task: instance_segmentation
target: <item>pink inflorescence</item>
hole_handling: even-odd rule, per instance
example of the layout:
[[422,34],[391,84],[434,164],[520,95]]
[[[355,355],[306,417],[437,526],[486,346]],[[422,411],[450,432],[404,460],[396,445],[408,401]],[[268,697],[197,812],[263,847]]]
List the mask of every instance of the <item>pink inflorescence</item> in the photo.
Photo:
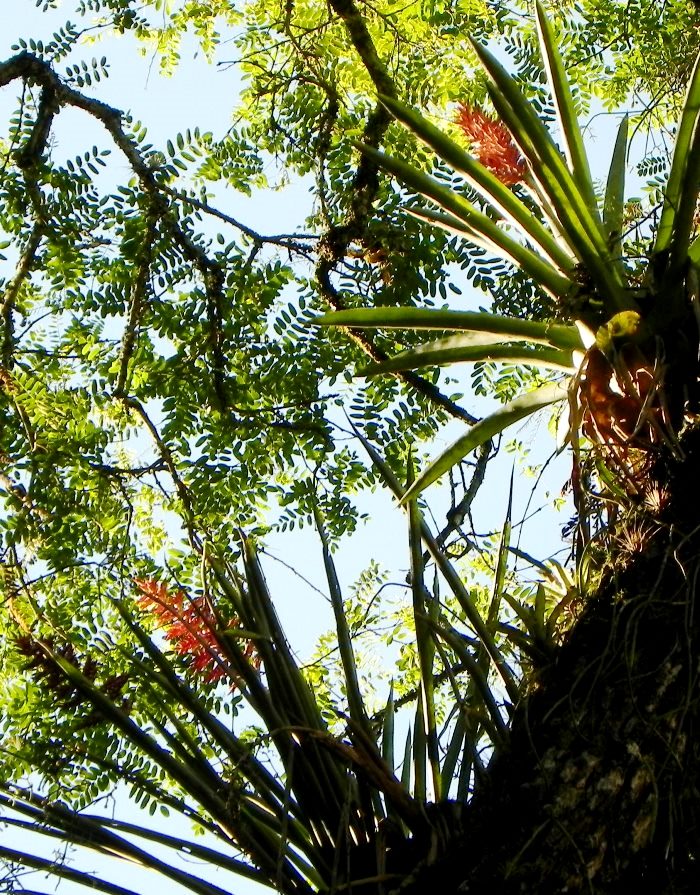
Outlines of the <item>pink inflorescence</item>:
[[[142,593],[138,600],[139,606],[154,616],[159,624],[166,632],[165,637],[172,645],[175,652],[186,658],[191,669],[208,682],[216,682],[225,677],[233,676],[217,635],[219,624],[211,607],[205,597],[188,598],[182,591],[172,595],[164,584],[154,579],[135,579],[135,583]],[[243,655],[255,665],[259,664],[253,643],[248,640]],[[236,618],[227,623],[226,627],[230,629],[239,627],[240,623]]]
[[471,150],[482,165],[492,172],[504,185],[511,186],[523,181],[526,169],[524,161],[508,130],[503,123],[488,116],[479,108],[461,104],[455,120],[469,141]]

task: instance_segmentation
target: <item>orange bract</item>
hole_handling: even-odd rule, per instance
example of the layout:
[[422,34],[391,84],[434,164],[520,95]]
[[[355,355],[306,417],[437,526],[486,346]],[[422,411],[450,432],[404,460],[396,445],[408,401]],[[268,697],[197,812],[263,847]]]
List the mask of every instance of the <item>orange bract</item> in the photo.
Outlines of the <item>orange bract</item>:
[[[234,674],[217,635],[220,625],[206,597],[189,598],[181,591],[171,595],[165,584],[153,579],[135,579],[135,583],[142,593],[138,600],[139,606],[154,615],[160,626],[166,630],[165,636],[179,655],[187,658],[190,667],[208,682],[216,682],[225,677],[234,678]],[[257,667],[259,662],[253,642],[248,640],[243,655]],[[239,619],[232,619],[225,626],[229,629],[240,627]]]
[[472,151],[481,164],[489,170],[505,185],[510,186],[523,181],[526,169],[524,160],[521,156],[507,128],[501,122],[491,118],[478,108],[460,104],[456,121],[469,141]]
[[584,434],[593,442],[622,449],[629,447],[646,448],[658,441],[657,432],[662,420],[659,407],[653,402],[655,383],[653,371],[635,346],[625,346],[627,350],[620,351],[627,373],[627,382],[619,379],[613,366],[600,349],[595,346],[588,350],[583,364],[579,390]]

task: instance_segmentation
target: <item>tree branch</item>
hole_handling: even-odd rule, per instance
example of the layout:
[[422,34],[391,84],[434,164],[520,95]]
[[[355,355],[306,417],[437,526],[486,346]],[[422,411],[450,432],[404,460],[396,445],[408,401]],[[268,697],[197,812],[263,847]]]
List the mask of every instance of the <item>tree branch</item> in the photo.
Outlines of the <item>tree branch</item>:
[[161,188],[163,192],[184,203],[189,204],[211,216],[223,221],[237,229],[256,243],[273,245],[305,255],[312,251],[312,247],[297,241],[299,239],[316,240],[320,237],[313,234],[287,234],[265,235],[259,233],[226,213],[195,197],[174,189],[163,184]]
[[[380,184],[378,166],[366,156],[362,154],[353,179],[349,212],[344,222],[330,227],[319,243],[319,259],[316,270],[316,276],[322,296],[335,311],[346,308],[342,297],[331,281],[331,273],[338,263],[349,254],[349,247],[353,241],[361,241],[376,200]],[[392,97],[397,97],[396,87],[379,56],[365,21],[352,0],[329,0],[330,6],[344,23],[354,47],[379,93]],[[413,371],[393,374],[399,379],[452,416],[471,425],[478,419],[443,394],[435,385]],[[365,125],[361,142],[376,148],[381,144],[392,118],[381,103],[377,102]],[[377,347],[366,333],[347,329],[348,336],[374,361],[379,362],[387,359],[387,355]]]

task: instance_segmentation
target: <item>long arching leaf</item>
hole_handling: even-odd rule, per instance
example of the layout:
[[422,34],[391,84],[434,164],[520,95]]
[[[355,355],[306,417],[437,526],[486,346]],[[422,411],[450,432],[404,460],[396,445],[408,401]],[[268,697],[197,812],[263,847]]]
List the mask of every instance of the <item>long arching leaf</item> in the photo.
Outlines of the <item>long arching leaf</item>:
[[549,132],[537,115],[511,76],[496,58],[484,46],[472,41],[474,49],[490,79],[488,86],[490,97],[501,118],[508,127],[524,155],[530,163],[532,172],[549,198],[561,224],[560,231],[590,275],[594,278],[611,313],[634,307],[634,301],[623,291],[621,279],[610,261],[610,254],[600,222],[592,213],[577,183],[567,167]]
[[[435,649],[432,631],[428,624],[433,603],[427,591],[424,580],[424,570],[423,547],[421,533],[421,515],[416,501],[409,501],[408,506],[409,528],[409,540],[411,560],[411,586],[413,598],[413,609],[420,676],[420,688],[416,711],[421,714],[422,726],[417,715],[416,721],[416,733],[422,728],[425,738],[425,748],[433,782],[433,801],[440,801],[442,794],[442,780],[440,770],[440,752],[437,732],[433,669]],[[423,763],[415,753],[423,746],[417,735],[414,745],[414,762],[417,767]],[[407,483],[410,487],[414,477],[412,456],[409,455]],[[418,770],[415,779],[419,779]]]
[[500,249],[493,243],[466,223],[453,215],[447,213],[435,211],[431,209],[408,206],[403,210],[412,217],[438,227],[452,234],[467,240],[473,244],[484,249],[492,255],[500,255]]
[[534,391],[519,396],[469,429],[467,433],[455,442],[421,474],[403,496],[402,503],[410,500],[439,478],[472,451],[486,441],[502,432],[510,426],[540,409],[553,403],[567,399],[568,391],[563,383],[549,383]]
[[563,324],[525,320],[520,318],[502,316],[485,312],[458,311],[446,309],[395,307],[391,308],[359,308],[327,313],[314,318],[308,322],[313,325],[373,328],[425,330],[464,331],[488,335],[488,340],[524,341],[545,345],[564,350],[585,350],[577,327]]
[[373,740],[375,735],[367,715],[360,687],[351,633],[346,613],[341,589],[332,555],[323,517],[314,490],[310,488],[310,495],[316,527],[321,541],[323,558],[330,598],[336,624],[339,651],[345,679],[345,687],[350,717],[357,726],[361,727],[368,738]]
[[700,112],[700,54],[697,59],[690,79],[684,106],[676,137],[673,159],[664,195],[664,201],[653,252],[656,254],[669,248],[674,227],[675,218],[685,186],[685,175],[689,151]]
[[541,50],[544,64],[552,90],[558,120],[562,135],[569,168],[594,220],[599,219],[596,197],[587,157],[570,87],[563,63],[557,47],[557,41],[551,24],[546,15],[542,3],[536,0],[536,16]]
[[624,115],[620,124],[617,134],[607,180],[604,204],[603,219],[613,258],[616,263],[621,263],[623,218],[626,164],[629,123],[628,115]]
[[405,351],[385,361],[372,363],[357,370],[358,375],[366,376],[414,369],[429,366],[443,366],[457,363],[491,361],[497,361],[502,363],[523,364],[570,373],[574,372],[575,368],[571,352],[544,347],[535,347],[498,343],[474,344],[468,336],[454,336],[426,343],[414,349]]
[[697,213],[698,194],[700,193],[700,120],[696,120],[696,124],[689,150],[683,180],[683,187],[680,195],[679,204],[676,212],[670,246],[669,271],[672,282],[681,274],[686,265]]

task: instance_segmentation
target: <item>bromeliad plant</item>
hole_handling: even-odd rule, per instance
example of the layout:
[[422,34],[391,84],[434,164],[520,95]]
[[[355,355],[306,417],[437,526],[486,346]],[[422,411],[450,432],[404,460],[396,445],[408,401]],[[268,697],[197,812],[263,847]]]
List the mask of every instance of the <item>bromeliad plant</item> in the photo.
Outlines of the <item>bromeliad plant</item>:
[[[432,532],[415,500],[408,501],[412,620],[416,636],[416,672],[401,693],[406,743],[395,749],[398,704],[392,687],[385,709],[371,717],[361,682],[347,612],[320,510],[312,495],[342,669],[343,706],[331,723],[287,643],[252,540],[241,538],[241,566],[221,560],[209,546],[201,552],[203,587],[198,595],[170,587],[149,573],[134,579],[133,593],[124,594],[117,583],[100,587],[111,607],[109,626],[75,647],[73,631],[37,584],[16,588],[8,611],[15,625],[16,683],[31,695],[17,721],[11,712],[0,740],[0,759],[11,753],[17,766],[34,771],[33,788],[21,774],[6,774],[0,788],[0,822],[21,832],[56,838],[149,868],[201,895],[225,895],[225,890],[182,867],[171,856],[180,851],[213,867],[249,878],[287,895],[348,891],[356,886],[371,894],[398,889],[415,868],[441,854],[458,831],[460,811],[483,776],[485,763],[506,746],[508,713],[519,697],[518,678],[525,657],[549,654],[557,639],[555,602],[567,597],[542,584],[534,600],[518,600],[508,578],[510,509],[498,548],[489,595],[468,588]],[[81,809],[119,781],[127,783],[137,801],[196,825],[210,837],[202,844],[182,834]],[[123,888],[0,842],[0,861],[41,869],[113,895],[123,895]],[[385,484],[399,497],[405,487],[371,445],[360,436]],[[247,705],[243,732],[234,728],[221,709],[226,704],[234,715]],[[427,581],[424,550],[432,557],[441,585]],[[40,702],[39,716],[27,708]]]
[[640,489],[639,478],[659,448],[680,456],[677,434],[697,403],[700,238],[695,238],[695,219],[700,177],[700,67],[696,64],[690,80],[658,226],[642,270],[625,259],[624,192],[629,120],[624,116],[618,130],[603,199],[597,197],[571,93],[551,23],[538,2],[536,9],[539,42],[560,129],[561,150],[510,74],[484,46],[472,44],[486,75],[488,94],[500,120],[489,119],[481,111],[462,106],[457,119],[473,148],[470,154],[414,110],[389,96],[380,98],[389,111],[463,178],[480,199],[475,203],[407,163],[364,145],[359,149],[412,191],[428,199],[433,207],[408,209],[410,214],[458,235],[513,263],[553,299],[558,315],[551,321],[521,320],[494,314],[408,308],[346,310],[317,317],[318,325],[420,329],[453,332],[359,371],[365,375],[409,370],[423,366],[494,360],[565,372],[567,376],[520,396],[469,430],[417,478],[407,495],[414,496],[479,445],[544,405],[569,400],[571,438],[576,444],[580,430],[596,446],[633,494]]

